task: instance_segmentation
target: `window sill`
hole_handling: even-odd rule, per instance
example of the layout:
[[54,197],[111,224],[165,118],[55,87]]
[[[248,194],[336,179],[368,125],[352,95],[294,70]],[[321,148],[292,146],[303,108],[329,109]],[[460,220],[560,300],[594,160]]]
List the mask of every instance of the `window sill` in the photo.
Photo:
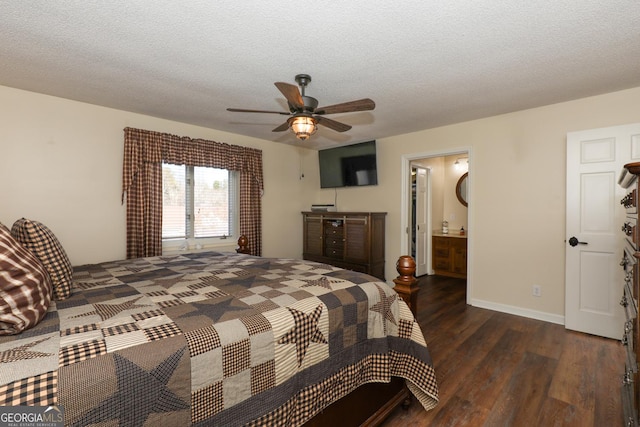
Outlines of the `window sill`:
[[162,248],[163,255],[176,255],[190,253],[209,251],[230,252],[234,252],[237,247],[237,238],[231,236],[224,239],[215,238],[207,239],[179,239],[163,241]]

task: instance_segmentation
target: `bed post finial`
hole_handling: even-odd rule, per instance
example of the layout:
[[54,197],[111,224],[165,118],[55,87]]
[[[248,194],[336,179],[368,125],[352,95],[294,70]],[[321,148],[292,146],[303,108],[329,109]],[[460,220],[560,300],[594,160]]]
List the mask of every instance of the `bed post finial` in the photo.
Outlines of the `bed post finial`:
[[417,284],[418,282],[414,276],[416,268],[416,264],[412,257],[407,255],[400,256],[396,264],[396,269],[400,275],[392,281],[395,283],[394,289],[408,305],[414,316],[417,316],[417,299],[419,288]]
[[248,254],[250,254],[250,251],[248,247],[248,241],[247,237],[243,234],[238,239],[238,247],[236,250],[237,253]]

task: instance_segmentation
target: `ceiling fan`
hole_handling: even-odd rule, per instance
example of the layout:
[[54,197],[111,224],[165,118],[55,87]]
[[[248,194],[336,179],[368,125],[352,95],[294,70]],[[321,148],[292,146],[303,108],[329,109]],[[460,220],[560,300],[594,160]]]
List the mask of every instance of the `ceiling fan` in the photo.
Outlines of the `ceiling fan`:
[[290,116],[285,123],[275,128],[272,132],[281,132],[291,128],[298,139],[305,140],[315,133],[319,124],[338,132],[344,132],[349,130],[352,126],[325,117],[325,115],[331,114],[373,110],[375,106],[374,101],[367,98],[318,108],[318,100],[305,94],[305,89],[312,78],[306,74],[297,74],[295,79],[299,86],[300,90],[294,85],[282,82],[276,82],[275,85],[286,98],[289,108],[289,112],[227,108],[228,111],[235,112],[268,113],[286,115]]

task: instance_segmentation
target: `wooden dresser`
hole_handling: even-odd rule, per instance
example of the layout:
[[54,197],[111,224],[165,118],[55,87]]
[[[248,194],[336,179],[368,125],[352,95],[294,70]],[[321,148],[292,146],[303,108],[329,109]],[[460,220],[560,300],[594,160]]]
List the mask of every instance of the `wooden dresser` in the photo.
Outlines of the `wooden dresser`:
[[625,277],[621,292],[623,296],[620,303],[625,309],[626,319],[622,341],[626,351],[626,357],[622,382],[622,399],[624,415],[624,425],[629,426],[638,426],[638,414],[637,409],[640,405],[638,364],[640,333],[638,314],[639,279],[638,270],[638,258],[640,258],[640,230],[638,226],[638,204],[640,163],[629,163],[623,169],[618,182],[628,192],[620,202],[626,212],[626,217],[621,229],[624,238],[620,239],[624,249],[621,264],[625,271]]
[[432,237],[432,263],[435,274],[445,276],[459,278],[466,278],[467,270],[467,240],[466,236],[458,234],[434,234]]
[[303,259],[325,263],[342,268],[367,273],[384,281],[385,245],[385,219],[386,213],[358,212],[302,212],[303,218]]

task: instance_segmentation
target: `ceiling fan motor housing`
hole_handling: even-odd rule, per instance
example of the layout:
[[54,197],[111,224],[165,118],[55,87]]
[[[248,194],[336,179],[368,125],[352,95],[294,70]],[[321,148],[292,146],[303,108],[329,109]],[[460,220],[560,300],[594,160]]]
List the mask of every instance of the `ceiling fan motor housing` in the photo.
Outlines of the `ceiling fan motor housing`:
[[302,95],[302,97],[304,104],[304,111],[309,112],[314,112],[318,105],[318,100],[312,97]]

